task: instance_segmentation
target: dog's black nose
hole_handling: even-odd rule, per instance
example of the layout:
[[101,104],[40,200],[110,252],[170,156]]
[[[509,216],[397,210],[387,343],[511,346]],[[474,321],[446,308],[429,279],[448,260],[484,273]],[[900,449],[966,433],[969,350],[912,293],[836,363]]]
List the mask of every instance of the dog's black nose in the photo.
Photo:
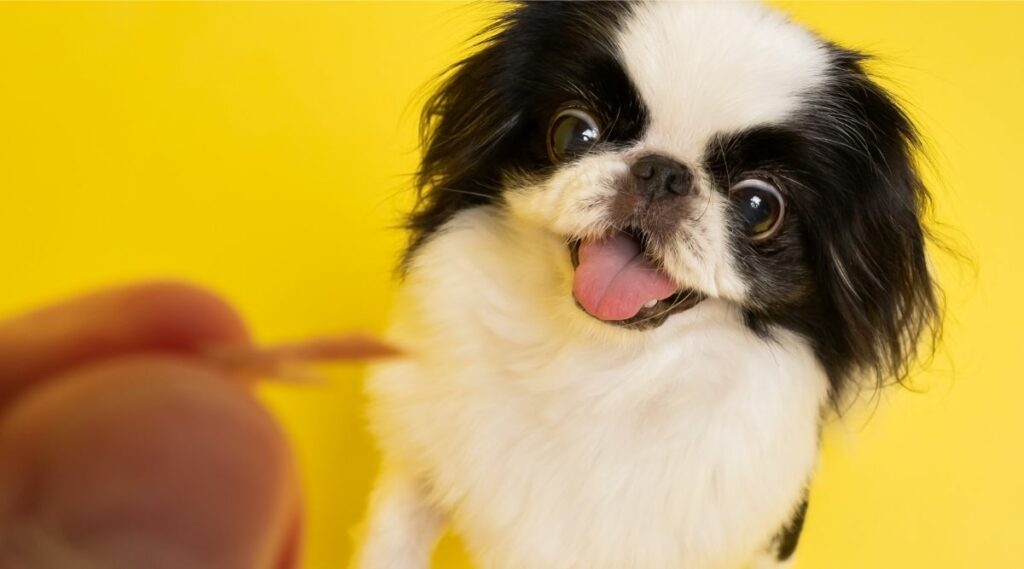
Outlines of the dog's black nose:
[[638,159],[631,165],[630,170],[642,192],[652,198],[657,198],[667,194],[682,196],[690,192],[693,181],[693,174],[686,166],[665,156],[657,154],[649,154]]

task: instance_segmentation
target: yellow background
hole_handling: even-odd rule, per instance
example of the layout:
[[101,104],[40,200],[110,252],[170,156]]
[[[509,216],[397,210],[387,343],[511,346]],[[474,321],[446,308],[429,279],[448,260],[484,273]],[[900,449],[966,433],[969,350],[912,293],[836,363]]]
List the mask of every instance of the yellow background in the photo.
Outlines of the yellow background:
[[[260,338],[271,341],[358,327],[380,329],[393,291],[390,272],[403,236],[391,228],[410,201],[409,173],[416,167],[416,111],[426,83],[461,51],[461,43],[496,7],[446,4],[259,4],[5,4],[0,12],[0,315],[103,284],[154,276],[177,276],[204,283],[224,293],[242,308]],[[939,259],[950,315],[943,346],[931,367],[915,379],[925,393],[890,392],[874,412],[831,427],[800,554],[802,568],[1010,568],[1024,564],[1024,419],[1024,349],[1023,184],[1024,4],[787,4],[794,16],[831,38],[882,56],[876,68],[909,103],[929,139],[935,169],[929,176],[947,233],[978,270]],[[266,388],[267,399],[293,434],[304,470],[310,504],[307,568],[342,568],[351,549],[349,533],[360,515],[375,466],[375,455],[362,427],[359,369],[340,369],[329,388]],[[438,567],[466,567],[455,540],[446,540],[438,555]]]

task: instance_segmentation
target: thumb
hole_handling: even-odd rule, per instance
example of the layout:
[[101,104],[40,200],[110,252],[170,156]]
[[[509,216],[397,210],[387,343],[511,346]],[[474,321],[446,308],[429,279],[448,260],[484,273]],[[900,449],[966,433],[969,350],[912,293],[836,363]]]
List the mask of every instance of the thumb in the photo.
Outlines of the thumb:
[[199,363],[181,357],[139,355],[92,364],[34,388],[13,403],[0,420],[0,566],[30,569],[125,568],[280,569],[297,567],[299,520],[298,486],[290,452],[276,424],[246,390]]

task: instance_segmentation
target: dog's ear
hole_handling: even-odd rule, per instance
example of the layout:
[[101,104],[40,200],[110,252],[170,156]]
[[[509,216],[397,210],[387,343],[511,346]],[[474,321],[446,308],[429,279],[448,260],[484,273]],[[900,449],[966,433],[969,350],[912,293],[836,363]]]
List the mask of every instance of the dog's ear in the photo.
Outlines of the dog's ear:
[[457,212],[471,206],[490,202],[498,197],[501,181],[502,155],[508,153],[508,141],[523,124],[523,101],[517,98],[515,62],[501,45],[506,42],[514,17],[513,12],[499,19],[482,33],[474,53],[453,65],[444,75],[439,86],[426,102],[421,115],[420,134],[422,149],[421,164],[416,176],[417,202],[408,224],[412,237],[407,257],[429,236]]
[[892,96],[868,77],[862,66],[863,56],[850,52],[839,52],[836,87],[819,106],[821,130],[819,159],[824,170],[841,174],[826,198],[832,203],[819,209],[824,217],[811,224],[818,258],[818,281],[823,287],[833,321],[830,342],[844,368],[833,372],[848,376],[867,374],[881,383],[891,379],[904,380],[918,353],[919,344],[925,335],[934,340],[940,317],[937,287],[932,277],[926,255],[928,233],[923,220],[931,197],[918,175],[916,161],[920,147],[916,128]]

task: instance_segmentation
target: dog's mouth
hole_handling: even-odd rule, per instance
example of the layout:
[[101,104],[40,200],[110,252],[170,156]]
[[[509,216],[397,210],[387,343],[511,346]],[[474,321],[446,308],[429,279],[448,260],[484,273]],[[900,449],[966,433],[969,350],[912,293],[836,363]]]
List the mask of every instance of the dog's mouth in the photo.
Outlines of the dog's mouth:
[[635,329],[646,329],[660,326],[670,315],[690,309],[702,301],[705,297],[696,290],[678,287],[646,250],[643,235],[638,232],[619,232],[597,240],[575,240],[569,243],[569,251],[574,271],[573,295],[579,307],[593,317],[607,323]]

